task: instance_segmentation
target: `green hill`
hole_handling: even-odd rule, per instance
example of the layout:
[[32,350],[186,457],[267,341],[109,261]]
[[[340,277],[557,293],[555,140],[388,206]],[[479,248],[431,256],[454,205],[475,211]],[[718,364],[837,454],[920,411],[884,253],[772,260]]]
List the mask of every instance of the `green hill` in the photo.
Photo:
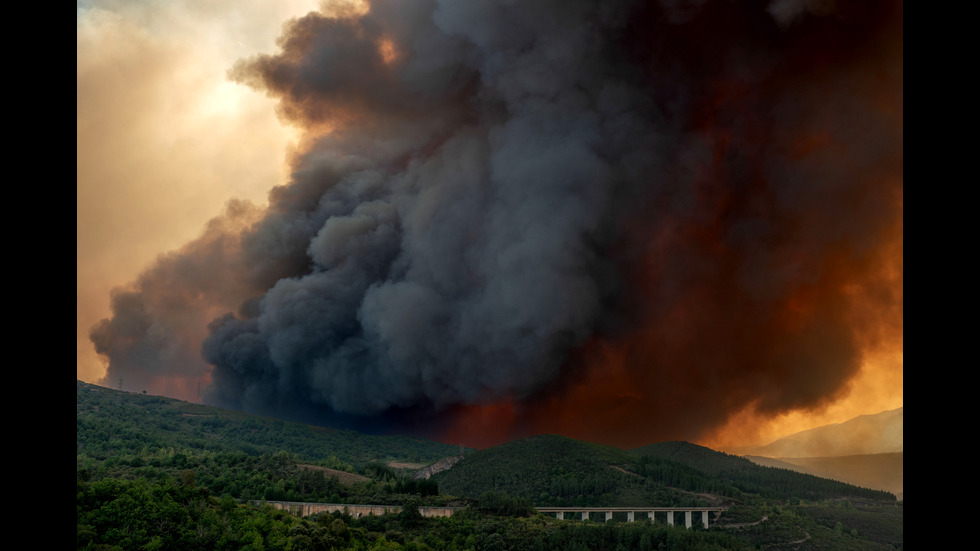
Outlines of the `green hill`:
[[629,450],[632,454],[642,456],[654,456],[677,461],[693,466],[703,471],[718,473],[752,463],[736,456],[717,451],[685,441],[670,441],[657,443]]
[[433,476],[445,493],[475,498],[487,490],[525,499],[538,506],[620,506],[639,505],[704,506],[737,503],[755,495],[780,500],[855,498],[894,501],[894,496],[885,492],[866,489],[789,470],[759,466],[748,460],[685,442],[664,442],[628,451],[553,435],[540,435],[471,453],[448,470]]
[[634,472],[636,457],[619,449],[553,435],[541,435],[470,453],[451,468],[433,476],[442,490],[451,494],[476,498],[483,492],[492,491],[526,499],[537,505],[589,505],[640,504],[655,497],[653,493],[660,489],[646,486],[644,477]]
[[429,463],[460,452],[458,447],[422,439],[396,436],[377,436],[348,431],[289,422],[164,397],[123,392],[77,381],[77,453],[100,459],[123,455],[151,456],[162,451],[184,448],[188,451],[240,452],[250,456],[287,451],[303,461],[318,462],[330,461],[358,466],[373,462]]
[[288,422],[162,397],[122,392],[77,381],[76,460],[77,479],[86,482],[113,480],[179,481],[202,487],[212,494],[242,500],[328,501],[338,503],[402,504],[413,495],[424,497],[428,505],[444,505],[433,482],[413,480],[387,463],[429,463],[458,452],[460,448],[417,438],[366,435],[355,432]]

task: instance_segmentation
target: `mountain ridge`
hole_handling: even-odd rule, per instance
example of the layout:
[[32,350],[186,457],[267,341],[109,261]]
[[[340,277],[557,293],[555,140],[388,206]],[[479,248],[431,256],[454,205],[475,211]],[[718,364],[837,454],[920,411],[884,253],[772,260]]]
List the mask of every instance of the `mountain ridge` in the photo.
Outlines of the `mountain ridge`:
[[741,455],[748,455],[768,457],[834,457],[883,453],[904,452],[903,432],[904,422],[903,407],[874,414],[861,415],[840,423],[828,424],[792,434],[761,446],[729,447],[727,451]]
[[[473,497],[486,490],[512,490],[505,481],[490,480],[482,488],[470,483],[480,477],[466,471],[468,464],[483,462],[476,471],[510,470],[509,478],[523,477],[525,487],[536,489],[529,499],[544,495],[581,505],[588,495],[610,494],[604,501],[640,502],[653,496],[636,484],[651,472],[665,469],[663,461],[695,466],[715,477],[722,473],[751,470],[748,465],[769,465],[685,441],[663,442],[628,450],[557,435],[540,434],[483,450],[471,450],[461,455],[458,447],[408,437],[365,435],[356,432],[283,421],[168,398],[128,393],[77,381],[77,445],[79,454],[102,458],[107,451],[99,435],[107,432],[113,439],[135,439],[133,454],[177,444],[194,449],[241,451],[251,454],[270,453],[281,447],[308,459],[336,459],[332,464],[352,471],[354,465],[423,459],[427,467],[422,470],[452,492],[466,493]],[[827,461],[788,460],[781,468],[871,489],[880,489],[894,493],[894,485],[867,484],[853,476],[839,476]],[[129,428],[114,425],[113,419],[132,419],[143,416],[149,422],[136,434]],[[704,475],[673,466],[669,477],[698,481]],[[737,494],[728,483],[711,483],[703,481],[697,483],[729,495]],[[658,490],[658,499],[678,499],[669,491]],[[102,406],[93,405],[92,396],[102,396]]]
[[759,465],[776,467],[893,493],[900,500],[904,500],[904,416],[903,407],[874,414],[862,415],[843,422],[825,425],[786,436],[762,446],[751,446],[726,449],[730,453],[734,453]]
[[773,458],[758,456],[742,456],[759,465],[788,469],[803,473],[844,482],[863,487],[879,489],[895,494],[899,501],[904,501],[904,452],[890,452],[878,454],[865,454],[844,456],[787,458]]

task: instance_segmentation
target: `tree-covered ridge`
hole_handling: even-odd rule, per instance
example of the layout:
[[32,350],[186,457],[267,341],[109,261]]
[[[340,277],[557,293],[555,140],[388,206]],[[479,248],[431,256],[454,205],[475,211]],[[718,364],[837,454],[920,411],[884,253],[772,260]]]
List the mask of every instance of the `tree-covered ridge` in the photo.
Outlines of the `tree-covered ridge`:
[[469,454],[451,469],[435,476],[443,491],[474,498],[484,491],[506,492],[526,499],[539,506],[619,506],[656,504],[666,506],[706,506],[743,500],[747,495],[758,495],[774,499],[830,499],[840,497],[854,497],[891,501],[896,498],[887,492],[866,489],[793,471],[759,466],[747,460],[685,442],[670,442],[627,451],[552,435],[540,435]]
[[77,381],[77,453],[101,459],[120,454],[149,453],[175,447],[216,452],[242,452],[250,456],[287,450],[303,461],[318,462],[333,457],[343,463],[362,465],[367,463],[396,461],[418,463],[429,463],[460,452],[458,447],[417,438],[367,435],[352,431],[313,426],[257,416],[163,397],[122,392]]
[[[434,450],[459,451],[456,447],[392,436],[390,450],[385,444],[389,439],[262,418],[164,398],[127,393],[80,384],[78,391],[76,472],[78,480],[89,484],[107,480],[143,480],[158,484],[174,480],[206,490],[209,494],[244,501],[258,500],[388,504],[399,505],[414,497],[425,500],[426,505],[445,505],[449,498],[440,497],[436,481],[415,481],[407,474],[385,465],[382,460],[432,459]],[[362,475],[360,481],[343,483],[328,469]]]
[[682,462],[696,468],[701,471],[713,474],[742,467],[747,464],[752,465],[750,461],[743,458],[684,441],[669,441],[656,443],[629,450],[632,454],[640,456],[653,456]]
[[679,490],[716,491],[723,495],[738,493],[734,488],[718,486],[701,473],[681,463],[655,460],[649,461],[623,450],[553,435],[540,435],[468,454],[451,469],[435,476],[443,491],[457,495],[475,497],[486,491],[504,492],[527,499],[536,505],[565,506],[646,505],[653,503],[665,505],[708,505],[704,499]]

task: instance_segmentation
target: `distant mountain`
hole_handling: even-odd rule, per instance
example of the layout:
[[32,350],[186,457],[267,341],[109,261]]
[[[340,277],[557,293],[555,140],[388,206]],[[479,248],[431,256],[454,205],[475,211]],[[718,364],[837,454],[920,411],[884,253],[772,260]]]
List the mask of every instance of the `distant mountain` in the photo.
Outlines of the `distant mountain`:
[[784,458],[780,459],[757,456],[744,456],[749,460],[760,465],[789,469],[822,477],[841,481],[863,487],[885,490],[894,494],[900,500],[904,500],[903,476],[904,452],[858,455],[836,457]]
[[862,487],[884,490],[894,494],[902,501],[904,497],[903,407],[875,414],[860,416],[845,422],[818,427],[782,438],[764,446],[739,448],[730,450],[757,464],[794,470],[799,472],[849,483]]
[[748,455],[779,458],[794,457],[833,457],[903,452],[903,407],[875,414],[860,416],[845,422],[823,426],[790,435],[763,446],[742,448],[729,450],[740,455]]

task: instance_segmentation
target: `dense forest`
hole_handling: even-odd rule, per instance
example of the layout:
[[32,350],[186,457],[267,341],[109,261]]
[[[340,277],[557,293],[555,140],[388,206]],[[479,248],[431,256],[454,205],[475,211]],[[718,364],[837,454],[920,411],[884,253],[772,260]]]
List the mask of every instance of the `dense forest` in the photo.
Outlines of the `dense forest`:
[[[76,547],[87,550],[176,549],[328,550],[332,549],[497,550],[570,549],[574,550],[779,549],[902,549],[902,504],[890,494],[764,466],[688,443],[663,443],[630,452],[547,434],[478,452],[412,438],[371,436],[257,417],[164,398],[122,392],[77,382]],[[535,505],[652,505],[722,505],[728,509],[706,529],[697,524],[691,529],[644,521],[630,523],[560,520],[536,512]],[[356,518],[341,512],[299,517],[268,505],[272,500],[399,505],[400,513]],[[412,478],[415,468],[461,452],[467,455],[453,467],[425,481]],[[450,518],[422,518],[418,508],[427,505],[453,505],[461,509]]]
[[486,490],[500,491],[526,498],[541,506],[619,506],[655,503],[667,506],[704,506],[733,503],[754,496],[787,501],[822,500],[844,497],[894,501],[895,496],[883,491],[862,488],[789,470],[758,466],[747,460],[685,442],[670,442],[628,451],[553,435],[540,435],[470,454],[451,469],[435,476],[442,489],[453,494],[470,495]]
[[394,461],[426,464],[461,451],[458,447],[416,438],[366,435],[355,432],[288,422],[161,397],[122,392],[77,381],[77,453],[95,457],[105,457],[123,454],[152,454],[175,447],[193,452],[242,452],[251,456],[287,450],[301,459],[310,460],[334,456],[349,464],[377,461]]

